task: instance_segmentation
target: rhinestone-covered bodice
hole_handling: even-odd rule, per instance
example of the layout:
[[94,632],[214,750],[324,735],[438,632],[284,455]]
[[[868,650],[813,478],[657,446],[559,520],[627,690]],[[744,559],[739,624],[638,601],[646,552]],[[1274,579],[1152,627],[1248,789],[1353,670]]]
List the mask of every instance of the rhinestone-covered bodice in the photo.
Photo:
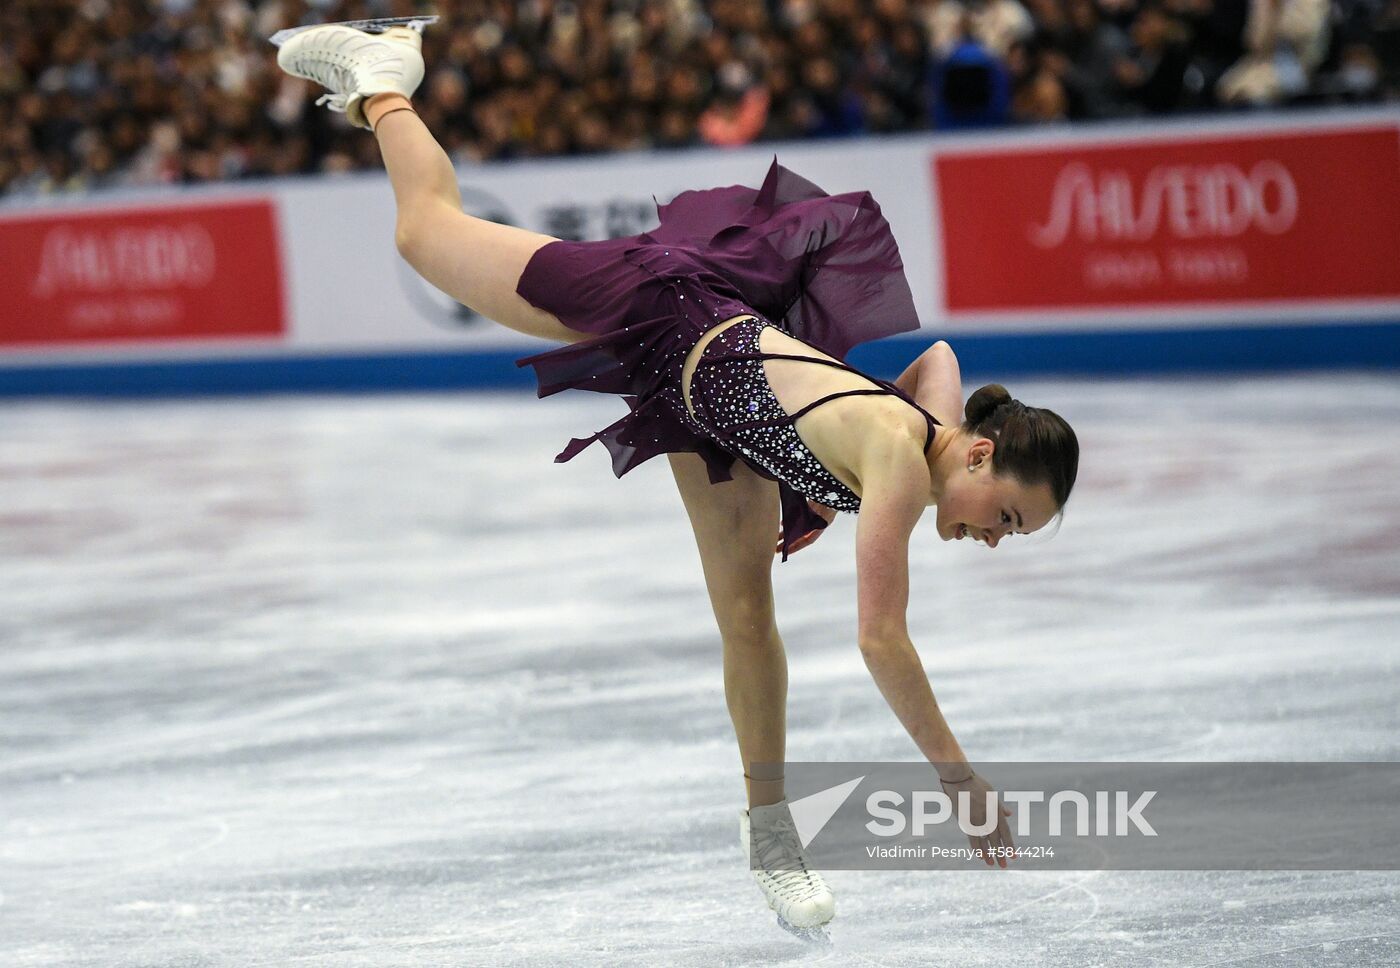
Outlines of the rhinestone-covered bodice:
[[[843,363],[806,356],[760,352],[759,339],[763,329],[774,324],[757,317],[744,318],[716,335],[701,354],[691,379],[690,394],[696,417],[684,416],[690,424],[766,476],[783,482],[800,494],[834,510],[859,512],[861,498],[825,468],[800,438],[794,426],[797,419],[829,400],[851,395],[896,395],[918,409],[929,425],[924,451],[930,447],[938,421],[894,384],[867,375]],[[824,396],[789,416],[780,405],[767,380],[763,364],[764,359],[793,359],[845,369],[870,381],[873,387],[840,391]]]

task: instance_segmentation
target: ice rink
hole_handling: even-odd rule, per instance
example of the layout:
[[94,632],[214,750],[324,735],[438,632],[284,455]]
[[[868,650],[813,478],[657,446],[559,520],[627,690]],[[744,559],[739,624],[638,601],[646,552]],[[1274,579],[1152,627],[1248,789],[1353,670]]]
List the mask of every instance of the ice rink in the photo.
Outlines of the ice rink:
[[[807,949],[775,927],[736,843],[743,785],[722,691],[719,647],[688,523],[663,460],[614,481],[601,446],[556,466],[554,453],[621,415],[620,400],[566,394],[543,402],[523,393],[140,402],[3,402],[0,423],[0,966],[697,966],[791,964],[875,966],[1400,966],[1400,873],[838,872],[833,949]],[[1393,374],[1012,383],[1019,398],[1056,408],[1076,426],[1084,449],[1079,484],[1057,536],[1012,539],[995,551],[915,533],[910,627],[947,716],[973,760],[1394,760],[1400,756],[1400,381]],[[844,515],[818,543],[775,568],[780,619],[790,659],[790,759],[911,760],[918,754],[874,687],[855,646],[853,520]]]

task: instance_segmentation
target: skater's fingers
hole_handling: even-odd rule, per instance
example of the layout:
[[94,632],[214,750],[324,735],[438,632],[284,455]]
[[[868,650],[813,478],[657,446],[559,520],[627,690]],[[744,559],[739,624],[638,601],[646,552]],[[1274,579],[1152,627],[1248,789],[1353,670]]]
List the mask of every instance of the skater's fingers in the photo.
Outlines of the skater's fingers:
[[[813,530],[794,540],[789,550],[789,554],[792,554],[807,547],[815,541],[821,534],[821,530]],[[775,554],[781,553],[783,545],[782,539],[780,537],[775,549]]]
[[833,522],[837,512],[833,509],[810,499],[808,499],[809,508],[820,516],[829,523]]
[[1007,845],[1000,835],[1000,831],[994,831],[992,835],[988,838],[991,846],[992,858],[997,866],[1003,869],[1007,867]]
[[1016,844],[1007,818],[1003,816],[998,825],[997,834],[1001,841],[1004,851],[1003,868],[1015,857]]
[[985,863],[990,866],[992,862],[987,843],[986,838],[980,837],[969,836],[969,843],[973,852],[974,857],[981,859]]

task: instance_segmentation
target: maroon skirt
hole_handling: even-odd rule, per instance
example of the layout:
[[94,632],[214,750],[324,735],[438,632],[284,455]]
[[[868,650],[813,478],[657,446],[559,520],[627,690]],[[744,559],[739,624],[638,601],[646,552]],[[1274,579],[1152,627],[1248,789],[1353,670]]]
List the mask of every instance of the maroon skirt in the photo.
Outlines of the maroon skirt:
[[[739,186],[685,192],[659,207],[660,227],[634,237],[592,242],[555,241],[544,246],[531,257],[516,287],[519,296],[591,338],[516,361],[535,370],[539,398],[572,388],[621,395],[630,409],[624,417],[589,437],[573,439],[554,460],[564,463],[597,440],[608,449],[617,477],[662,452],[692,452],[704,458],[711,484],[730,480],[733,461],[745,458],[722,449],[686,412],[681,392],[681,373],[687,353],[713,325],[743,313],[761,316],[797,338],[840,360],[858,343],[917,329],[919,324],[895,240],[876,202],[867,191],[830,196],[774,161],[760,190]],[[785,560],[792,541],[825,523],[790,486],[780,480]]]

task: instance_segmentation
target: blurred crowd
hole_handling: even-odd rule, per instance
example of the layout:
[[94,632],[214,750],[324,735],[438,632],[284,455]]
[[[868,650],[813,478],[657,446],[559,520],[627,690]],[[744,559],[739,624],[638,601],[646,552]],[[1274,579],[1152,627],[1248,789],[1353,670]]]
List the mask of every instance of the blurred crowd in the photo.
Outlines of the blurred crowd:
[[193,182],[378,167],[376,142],[312,103],[321,90],[279,73],[268,35],[297,24],[435,12],[444,20],[425,34],[426,77],[417,99],[419,111],[457,162],[921,130],[942,130],[1267,107],[1400,101],[1400,0],[477,0],[318,2],[282,0],[6,0],[0,7],[0,194],[25,195],[81,191],[102,186]]

